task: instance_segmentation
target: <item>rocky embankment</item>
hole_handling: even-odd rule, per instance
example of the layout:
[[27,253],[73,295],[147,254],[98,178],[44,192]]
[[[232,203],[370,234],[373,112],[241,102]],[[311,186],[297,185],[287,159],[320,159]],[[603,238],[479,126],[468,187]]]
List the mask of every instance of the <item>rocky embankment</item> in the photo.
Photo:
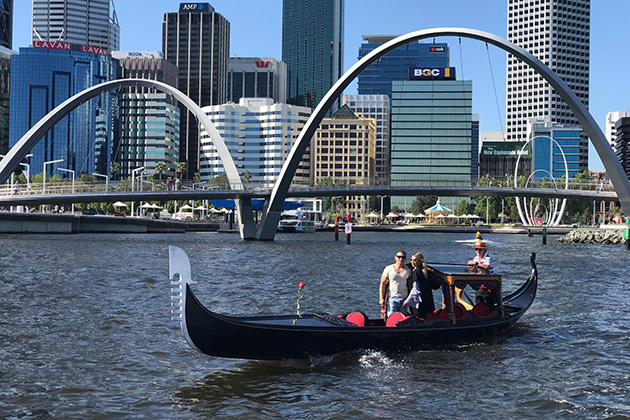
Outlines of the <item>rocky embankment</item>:
[[576,229],[561,237],[555,240],[555,242],[566,243],[596,244],[615,245],[625,245],[624,233],[624,229]]

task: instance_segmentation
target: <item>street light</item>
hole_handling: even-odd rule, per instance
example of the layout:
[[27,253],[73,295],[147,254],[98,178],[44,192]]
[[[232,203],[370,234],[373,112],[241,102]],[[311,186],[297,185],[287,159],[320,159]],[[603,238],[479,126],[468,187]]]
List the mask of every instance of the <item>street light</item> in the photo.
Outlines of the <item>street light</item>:
[[[131,188],[132,186],[132,193],[135,189],[135,174],[136,172],[144,170],[144,166],[137,168],[132,170],[132,183]],[[132,199],[131,206],[131,215],[134,216],[134,202]]]
[[46,188],[46,166],[49,164],[59,163],[64,161],[64,159],[56,159],[58,160],[48,161],[44,162],[43,167],[43,194],[45,194]]
[[[75,171],[73,170],[58,168],[58,170],[71,173],[72,175],[72,194],[76,193],[75,192]],[[71,207],[71,211],[73,215],[74,213],[74,203],[72,203]]]
[[388,196],[386,195],[377,195],[378,199],[379,197],[381,201],[380,214],[381,223],[382,223],[383,217],[383,199]]
[[93,173],[93,176],[104,177],[106,180],[106,187],[105,191],[107,194],[108,190],[108,186],[109,176],[101,174],[95,173]]

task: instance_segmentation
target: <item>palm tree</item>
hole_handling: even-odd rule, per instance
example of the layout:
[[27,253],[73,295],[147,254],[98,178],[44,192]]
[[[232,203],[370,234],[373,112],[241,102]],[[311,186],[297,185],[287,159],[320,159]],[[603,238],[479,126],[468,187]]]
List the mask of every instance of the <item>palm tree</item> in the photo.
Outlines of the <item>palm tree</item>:
[[114,179],[120,172],[121,168],[120,163],[116,162],[113,162],[111,166],[111,173]]
[[167,168],[165,163],[163,162],[158,162],[155,167],[155,172],[157,172],[159,176],[159,181],[161,181],[161,178],[162,174],[166,172]]
[[187,168],[187,163],[185,162],[179,162],[176,168],[176,172],[177,174],[178,172],[180,180],[183,176],[183,173],[186,172]]

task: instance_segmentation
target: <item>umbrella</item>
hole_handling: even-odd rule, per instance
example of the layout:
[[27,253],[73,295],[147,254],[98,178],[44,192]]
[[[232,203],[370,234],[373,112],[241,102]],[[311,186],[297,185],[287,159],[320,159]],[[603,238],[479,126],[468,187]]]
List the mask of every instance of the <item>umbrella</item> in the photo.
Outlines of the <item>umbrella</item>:
[[161,209],[163,208],[155,204],[153,204],[152,203],[151,208],[156,209]]
[[118,201],[112,204],[114,205],[112,206],[117,207],[126,207],[126,204],[122,202]]
[[399,215],[395,213],[389,213],[386,217],[388,218],[399,217]]
[[153,205],[149,203],[145,203],[139,208],[146,209],[152,209],[153,207]]
[[207,209],[205,207],[200,205],[200,206],[194,208],[194,210],[196,210],[203,211]]
[[221,211],[214,208],[212,208],[208,211],[211,213],[221,213]]
[[416,216],[412,213],[408,213],[403,217],[407,218],[411,218],[418,217]]
[[421,218],[425,217],[427,217],[423,214],[421,213],[416,216]]
[[381,217],[377,214],[372,213],[367,215],[366,216],[366,217],[371,218],[377,218]]
[[451,218],[457,218],[459,217],[453,214],[450,214],[446,217]]
[[440,214],[436,217],[439,218],[444,218],[446,217],[442,214]]
[[180,210],[190,210],[194,208],[187,204],[185,205],[181,207],[180,206]]

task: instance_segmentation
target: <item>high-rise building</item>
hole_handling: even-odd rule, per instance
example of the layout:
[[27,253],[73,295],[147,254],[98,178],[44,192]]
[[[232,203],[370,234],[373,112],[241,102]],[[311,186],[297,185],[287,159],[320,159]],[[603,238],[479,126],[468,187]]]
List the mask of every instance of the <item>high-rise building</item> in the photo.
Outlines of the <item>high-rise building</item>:
[[[13,55],[11,64],[10,121],[9,147],[14,146],[26,132],[42,118],[68,98],[92,86],[115,79],[116,71],[116,60],[110,57],[105,50],[100,50],[104,55],[84,52],[69,43],[62,43],[56,46],[64,49],[53,49],[44,42],[42,47],[20,48],[19,54]],[[63,158],[63,163],[57,166],[75,171],[77,176],[82,173],[90,175],[97,173],[110,176],[114,132],[112,128],[118,125],[118,102],[115,94],[110,92],[101,95],[81,105],[60,121],[31,149],[33,155],[30,159],[30,174],[42,173],[44,162]],[[56,173],[63,176],[68,174],[54,170],[52,165],[47,165],[48,174]]]
[[[572,178],[581,171],[580,166],[580,139],[581,127],[577,126],[567,126],[551,122],[547,119],[531,119],[527,128],[527,139],[531,140],[530,145],[532,152],[532,171],[534,180],[538,181],[544,177],[549,179],[553,178],[557,182],[568,172],[568,178]],[[565,168],[565,158],[566,160],[566,171]]]
[[[471,158],[473,125],[472,120],[472,80],[408,80],[392,82],[391,172],[391,186],[400,186],[436,185],[445,186],[470,186],[472,177]],[[392,197],[391,205],[406,209],[411,203],[407,197]],[[454,209],[460,198],[441,197],[444,205]]]
[[[314,109],[329,90],[343,73],[344,0],[283,0],[282,23],[282,59],[287,65],[287,103],[307,107]],[[339,108],[339,100],[332,106],[332,112]]]
[[11,55],[15,54],[15,52],[9,49],[0,46],[0,154],[6,154],[9,149],[9,120],[10,98],[10,85]]
[[[149,175],[164,176],[175,176],[179,157],[179,118],[180,113],[176,100],[172,95],[147,88],[130,88],[119,95],[121,134],[114,148],[114,160],[120,164],[120,176],[129,177],[134,169],[144,167]],[[163,58],[163,53],[156,51],[127,52],[116,51],[111,55],[119,61],[119,77],[124,78],[138,78],[154,80],[176,87],[178,72],[177,67]],[[161,162],[164,166],[160,172],[156,172]]]
[[65,42],[107,49],[111,51],[120,49],[120,28],[112,0],[33,0],[33,32],[32,37],[33,41]]
[[[371,64],[358,76],[358,94],[366,95],[373,94],[383,94],[391,98],[392,92],[391,81],[408,80],[408,69],[422,67],[449,67],[449,48],[447,43],[421,43],[415,42],[395,49],[382,56],[378,61]],[[397,37],[392,35],[363,35],[363,40],[368,41],[360,45],[358,59],[361,59],[374,50]]]
[[630,111],[614,111],[608,113],[606,117],[605,132],[606,138],[610,146],[614,149],[615,139],[615,127],[618,121],[622,118],[630,117]]
[[286,103],[286,63],[269,57],[231,57],[229,60],[228,77],[228,102],[238,103],[241,98],[270,98],[279,103]]
[[[376,126],[374,120],[370,118],[360,118],[345,104],[330,118],[324,118],[315,134],[311,148],[313,180],[314,185],[328,178],[334,183],[343,183],[349,186],[362,186],[372,185],[375,177],[375,136]],[[358,219],[361,215],[365,214],[374,207],[375,202],[374,198],[367,196],[345,196],[345,212]]]
[[499,182],[508,182],[509,176],[513,182],[513,176],[516,172],[519,177],[523,176],[527,179],[531,173],[531,162],[532,156],[530,146],[523,142],[506,142],[501,139],[497,141],[489,140],[484,140],[481,145],[479,157],[480,165],[479,164],[480,177],[489,176],[499,180]]
[[369,118],[375,120],[375,159],[376,183],[380,185],[389,185],[390,170],[389,165],[389,146],[390,124],[391,106],[390,97],[386,95],[344,95],[343,103],[349,107],[354,113],[360,115],[364,118]]
[[626,116],[618,119],[615,124],[614,150],[627,177],[630,177],[630,117]]
[[12,48],[12,39],[13,17],[13,0],[0,0],[0,47]]
[[[231,103],[206,107],[202,108],[214,124],[229,150],[239,173],[246,183],[253,186],[272,187],[280,173],[281,169],[302,128],[312,113],[310,108],[278,103],[269,98],[241,98],[238,104]],[[213,142],[203,129],[201,136],[201,155],[200,180],[210,181],[218,175],[224,175],[225,171]],[[310,174],[308,166],[300,165],[293,180],[293,186],[308,187]],[[308,162],[306,155],[303,161]]]
[[[590,35],[590,0],[508,0],[508,40],[522,47],[538,58],[565,81],[587,108],[589,104],[589,57]],[[527,123],[533,118],[548,118],[554,123],[579,127],[579,122],[565,102],[548,83],[525,63],[508,53],[507,60],[507,82],[506,91],[507,141],[527,141]],[[588,168],[588,140],[585,135],[581,135],[580,146],[580,172]]]
[[[229,54],[230,23],[208,3],[180,3],[179,12],[167,13],[163,15],[162,49],[165,59],[178,67],[179,73],[177,88],[202,107],[227,103],[227,81]],[[187,108],[180,106],[182,111],[180,121],[180,161],[187,163],[187,177],[192,178],[195,173],[199,171],[200,163],[200,139],[198,123],[194,115]]]

